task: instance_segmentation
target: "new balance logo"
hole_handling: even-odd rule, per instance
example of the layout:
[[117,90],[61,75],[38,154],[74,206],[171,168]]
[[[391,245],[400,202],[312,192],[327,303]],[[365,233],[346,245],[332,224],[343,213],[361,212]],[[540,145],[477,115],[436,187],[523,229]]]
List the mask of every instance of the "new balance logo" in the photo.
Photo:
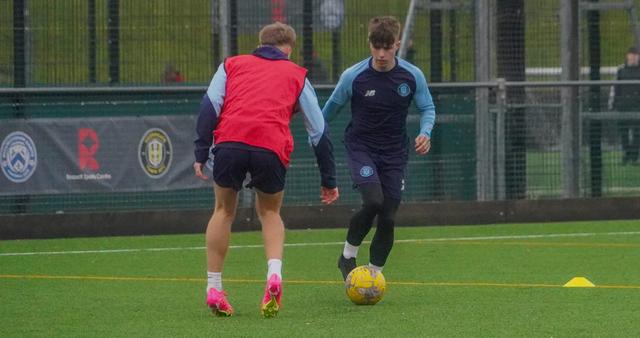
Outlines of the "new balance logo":
[[374,90],[367,90],[364,96],[367,97],[371,97],[375,96],[376,91]]

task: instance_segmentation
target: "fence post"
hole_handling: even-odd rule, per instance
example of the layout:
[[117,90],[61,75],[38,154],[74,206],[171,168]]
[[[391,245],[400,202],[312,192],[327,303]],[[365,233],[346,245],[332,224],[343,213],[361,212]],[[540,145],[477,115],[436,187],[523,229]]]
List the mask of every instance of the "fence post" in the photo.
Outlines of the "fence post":
[[[566,86],[561,89],[562,107],[561,140],[561,151],[563,166],[563,198],[575,198],[579,196],[580,157],[580,119],[578,105],[578,88],[574,86]],[[579,79],[578,34],[578,0],[561,0],[560,12],[561,34],[561,51],[562,81],[575,81]]]
[[[492,164],[494,161],[493,150],[491,146],[491,135],[490,131],[491,117],[489,110],[489,92],[488,88],[476,88],[476,112],[475,116],[476,152],[476,175],[477,199],[481,201],[491,200],[493,197],[493,189],[494,185],[493,180]],[[490,75],[490,25],[489,21],[490,13],[490,0],[476,0],[475,5],[475,80],[479,82],[484,82],[489,81]]]
[[[528,132],[526,125],[525,108],[526,96],[524,87],[518,86],[508,86],[508,93],[509,107],[505,117],[505,163],[506,197],[510,199],[526,199],[527,185],[527,168],[526,163],[527,145],[526,140]],[[496,43],[497,69],[497,77],[503,77],[508,81],[526,81],[525,64],[525,9],[524,0],[496,0],[496,15],[497,39]]]
[[96,19],[96,0],[89,0],[87,9],[88,43],[88,77],[89,83],[94,84],[97,82],[97,75],[96,71],[97,67],[97,42]]
[[26,70],[28,62],[27,61],[27,40],[26,36],[27,32],[26,28],[27,24],[26,14],[27,10],[26,0],[13,0],[13,48],[14,58],[13,73],[14,87],[26,87]]
[[221,60],[223,60],[231,55],[230,50],[230,41],[229,18],[229,0],[220,0],[219,9],[220,20],[219,21],[219,29],[221,40]]
[[449,81],[453,82],[457,81],[457,45],[456,41],[457,35],[457,18],[456,9],[451,9],[449,12],[449,33],[448,31],[449,39],[449,54],[450,70]]
[[108,0],[108,47],[109,69],[109,80],[110,84],[116,84],[120,82],[120,50],[119,37],[120,33],[119,14],[119,0]]
[[314,51],[313,38],[313,0],[304,0],[303,5],[303,66],[310,71],[313,71],[314,64],[313,63],[313,55]]
[[408,43],[411,35],[416,8],[418,1],[416,0],[411,0],[405,21],[404,26],[402,30],[401,44],[398,52],[398,56],[402,58],[406,58],[408,47]]
[[229,11],[228,21],[229,37],[229,49],[230,55],[239,55],[238,38],[238,4],[236,0],[231,0],[228,7]]
[[217,23],[220,22],[220,4],[219,0],[211,0],[211,16],[210,20],[211,26],[211,37],[212,59],[212,63],[213,71],[216,71],[218,66],[221,61],[220,28]]
[[[602,191],[602,150],[601,143],[602,131],[602,123],[598,120],[590,120],[588,125],[589,153],[591,193],[591,197],[601,197]],[[595,81],[600,80],[601,54],[601,48],[600,44],[601,40],[600,31],[600,12],[597,10],[589,10],[587,13],[588,37],[590,70],[590,80]],[[591,86],[590,90],[588,112],[597,112],[601,111],[601,99],[600,101],[601,90],[601,86]],[[600,0],[591,0],[591,2],[597,3]]]
[[495,135],[496,145],[496,182],[497,200],[503,200],[506,198],[506,187],[505,168],[506,154],[505,145],[506,135],[505,128],[506,108],[507,97],[506,82],[504,78],[500,78],[497,80],[498,84],[496,99],[497,106],[496,123],[496,131]]

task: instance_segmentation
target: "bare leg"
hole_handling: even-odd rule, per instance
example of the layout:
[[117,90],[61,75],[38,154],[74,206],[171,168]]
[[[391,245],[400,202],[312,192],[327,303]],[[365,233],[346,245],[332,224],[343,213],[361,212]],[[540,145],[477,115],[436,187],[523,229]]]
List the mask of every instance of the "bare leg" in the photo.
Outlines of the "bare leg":
[[282,259],[285,233],[284,229],[284,225],[280,215],[280,210],[282,203],[284,193],[283,191],[273,194],[269,194],[256,190],[256,210],[262,225],[262,232],[267,259]]
[[228,249],[231,226],[235,217],[237,204],[237,192],[231,188],[224,188],[214,184],[215,200],[215,210],[208,224],[206,232],[207,260],[207,267],[209,272],[221,272],[223,267],[225,257]]

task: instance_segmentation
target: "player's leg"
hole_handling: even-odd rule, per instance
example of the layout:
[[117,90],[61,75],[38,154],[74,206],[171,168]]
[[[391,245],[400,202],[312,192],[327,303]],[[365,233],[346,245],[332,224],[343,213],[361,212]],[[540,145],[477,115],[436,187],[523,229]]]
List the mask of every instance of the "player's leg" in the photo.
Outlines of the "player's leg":
[[222,278],[222,271],[229,244],[231,226],[235,217],[237,205],[237,193],[241,188],[242,181],[246,172],[247,154],[244,150],[220,148],[215,151],[215,161],[213,171],[215,202],[214,212],[207,226],[206,235],[208,282],[207,287],[207,303],[215,315],[224,316],[229,316],[233,313],[233,309],[227,300],[226,295],[223,291]]
[[366,149],[359,148],[358,145],[349,145],[346,147],[348,156],[348,162],[353,182],[361,194],[362,202],[362,207],[350,219],[348,232],[343,251],[338,260],[338,267],[341,272],[344,280],[357,265],[356,260],[359,247],[371,228],[374,219],[381,209],[383,200],[383,196],[376,167],[373,162],[370,155]]
[[[228,249],[231,225],[235,218],[237,203],[237,191],[232,188],[223,188],[214,183],[215,201],[215,207],[214,212],[209,221],[206,231],[207,257],[207,265],[208,271],[222,271],[225,257]],[[222,289],[220,286],[216,289]]]
[[223,290],[222,283],[222,270],[229,244],[230,231],[231,225],[235,217],[237,202],[237,192],[231,188],[224,188],[215,184],[214,188],[215,192],[215,210],[208,224],[206,232],[207,262],[208,277],[207,288],[207,303],[215,315],[222,316],[229,316],[233,314],[233,308],[229,303]]
[[406,159],[401,157],[399,158],[391,158],[381,159],[380,163],[376,163],[378,167],[380,179],[384,195],[381,211],[378,216],[377,227],[370,248],[370,266],[377,269],[381,270],[385,264],[393,246],[394,240],[395,217],[401,201],[402,192],[404,188],[404,176],[406,165]]
[[280,209],[283,197],[283,191],[273,194],[265,193],[257,190],[256,208],[262,227],[262,232],[267,260],[267,283],[261,305],[261,311],[264,317],[272,317],[278,314],[281,305],[282,289],[282,263],[283,249],[285,234],[284,225],[280,213]]
[[[282,191],[273,194],[265,193],[257,189],[256,194],[256,210],[262,226],[262,232],[266,256],[268,261],[276,260],[281,261],[283,254],[283,248],[285,235],[284,226],[280,213],[284,192]],[[276,266],[276,269],[269,269],[267,278],[271,277],[272,274],[276,274],[281,277],[281,271]]]
[[373,219],[378,215],[382,208],[383,202],[383,195],[380,183],[367,183],[357,186],[363,201],[362,207],[351,219],[343,251],[338,260],[338,267],[345,281],[350,272],[357,266],[356,259],[359,247],[366,236],[372,227]]
[[[371,228],[373,223],[373,219],[377,216],[382,209],[383,203],[383,193],[380,183],[371,182],[358,185],[358,189],[361,195],[362,201],[362,208],[352,216],[347,235],[347,243],[355,247],[359,247]],[[344,255],[347,258],[355,257],[354,253],[349,252]]]
[[286,170],[275,153],[258,151],[251,153],[251,169],[252,179],[248,186],[256,187],[256,211],[262,226],[262,232],[267,262],[267,283],[264,296],[261,303],[261,311],[264,317],[272,317],[277,314],[281,306],[282,288],[282,262],[285,233],[284,225],[280,213],[284,192]]
[[384,266],[393,246],[394,239],[395,216],[400,204],[400,199],[393,198],[385,196],[381,212],[378,217],[377,227],[370,249],[370,265],[377,269],[381,270]]

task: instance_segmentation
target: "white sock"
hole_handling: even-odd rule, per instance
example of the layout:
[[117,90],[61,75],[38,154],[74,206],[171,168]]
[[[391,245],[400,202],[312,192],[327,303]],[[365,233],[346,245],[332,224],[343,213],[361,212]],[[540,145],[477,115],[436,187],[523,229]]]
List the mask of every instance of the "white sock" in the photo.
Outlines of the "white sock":
[[383,269],[383,267],[374,265],[370,263],[369,262],[369,267],[374,270],[378,271],[382,271]]
[[282,261],[279,259],[269,259],[268,262],[268,268],[267,279],[268,279],[272,276],[270,275],[276,274],[281,280],[282,278],[282,272],[281,274],[282,266]]
[[358,250],[359,246],[354,246],[348,243],[348,241],[345,241],[345,245],[343,250],[343,254],[344,258],[348,259],[357,257]]
[[214,288],[219,291],[223,291],[222,284],[222,272],[209,272],[208,270],[207,275],[207,291],[212,288]]

